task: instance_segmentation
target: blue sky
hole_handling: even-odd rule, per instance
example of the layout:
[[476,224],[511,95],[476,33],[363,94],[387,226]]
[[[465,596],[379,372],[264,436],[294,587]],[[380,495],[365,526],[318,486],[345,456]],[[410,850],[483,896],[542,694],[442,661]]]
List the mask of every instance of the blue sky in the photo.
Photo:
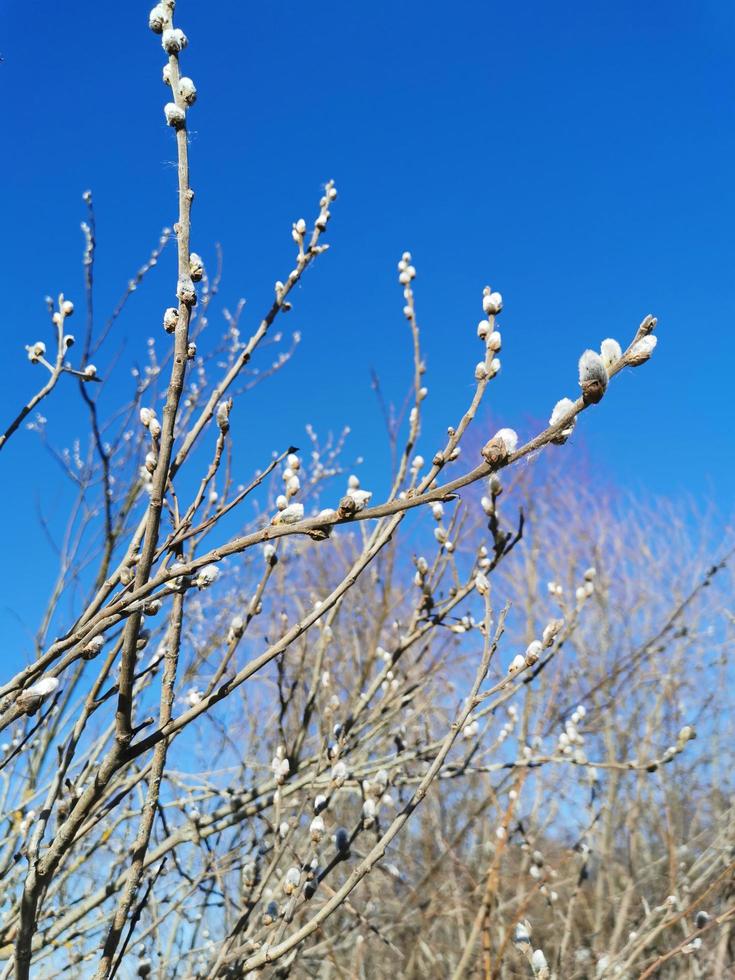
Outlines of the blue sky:
[[[314,216],[322,182],[334,177],[340,193],[329,235],[332,249],[305,278],[283,327],[303,335],[297,356],[276,380],[241,401],[234,413],[241,480],[288,443],[304,444],[305,421],[321,432],[352,426],[349,457],[364,456],[364,483],[379,485],[387,456],[380,415],[370,389],[370,369],[377,369],[388,396],[400,401],[410,380],[410,350],[395,262],[409,248],[419,273],[415,288],[428,368],[424,454],[430,456],[471,395],[482,287],[488,282],[505,296],[503,369],[487,400],[494,418],[526,435],[562,395],[575,395],[577,356],[609,335],[625,344],[646,312],[659,315],[659,345],[653,362],[621,379],[600,406],[587,413],[577,436],[602,474],[642,494],[710,498],[729,516],[735,481],[732,395],[735,195],[734,6],[726,3],[372,3],[179,3],[175,20],[191,38],[182,62],[200,95],[190,115],[194,248],[209,260],[218,241],[225,252],[221,304],[211,315],[213,343],[222,306],[247,298],[242,330],[255,326],[292,262],[291,221]],[[98,232],[97,309],[104,318],[175,212],[174,141],[163,120],[162,50],[147,28],[147,5],[129,2],[103,12],[93,3],[6,2],[0,16],[5,149],[1,162],[4,365],[0,418],[3,427],[38,384],[41,372],[27,363],[23,344],[50,337],[42,297],[62,291],[82,305],[82,190],[95,193]],[[5,587],[0,621],[13,641],[24,644],[21,620],[33,625],[55,569],[36,515],[39,503],[58,534],[68,491],[32,433],[23,432],[0,455],[8,557],[24,547],[33,561],[33,589],[16,575]],[[109,345],[95,360],[103,377],[121,349],[121,364],[101,397],[111,406],[129,391],[129,364],[142,360],[149,335],[164,347],[159,314],[172,301],[172,253],[134,296]],[[64,383],[43,407],[59,446],[85,434],[74,386]]]

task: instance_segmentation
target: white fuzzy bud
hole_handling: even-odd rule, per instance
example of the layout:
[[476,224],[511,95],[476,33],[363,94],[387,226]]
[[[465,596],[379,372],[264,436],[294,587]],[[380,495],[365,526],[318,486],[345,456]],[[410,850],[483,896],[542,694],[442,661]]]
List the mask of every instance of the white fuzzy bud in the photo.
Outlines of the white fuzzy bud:
[[296,891],[299,885],[301,875],[299,869],[295,867],[290,867],[286,873],[283,880],[283,889],[286,895],[291,895]]
[[548,967],[546,957],[541,949],[535,949],[531,958],[531,965],[537,977],[545,972],[548,976]]
[[271,767],[275,780],[278,785],[282,785],[289,774],[290,770],[290,764],[288,758],[285,757],[283,748],[281,745],[271,763]]
[[229,419],[230,405],[228,401],[223,401],[219,403],[216,412],[216,421],[219,428],[225,433],[229,428]]
[[[184,303],[188,305],[194,305],[197,300],[196,288],[191,277],[180,277],[177,284],[177,297]],[[196,352],[196,346],[194,343],[194,352],[191,356],[193,357]]]
[[22,697],[41,698],[46,697],[56,691],[60,683],[58,677],[46,677],[39,680],[22,692]]
[[325,823],[323,817],[317,815],[312,820],[310,824],[310,836],[313,843],[320,843],[324,836],[325,832]]
[[349,496],[355,503],[357,511],[364,509],[372,497],[372,492],[357,489],[350,492]]
[[479,724],[477,720],[473,720],[464,726],[462,732],[464,739],[470,740],[477,736],[479,732]]
[[503,304],[502,295],[498,292],[488,292],[483,295],[483,309],[486,314],[493,315],[497,315],[502,310]]
[[341,760],[336,762],[331,771],[331,778],[337,787],[341,787],[347,779],[348,773],[346,764]]
[[186,122],[186,115],[184,110],[171,101],[164,106],[164,112],[167,124],[177,129],[184,127]]
[[516,674],[526,666],[526,661],[524,656],[519,654],[515,656],[508,669],[508,673],[512,675]]
[[556,636],[561,630],[565,622],[559,618],[554,620],[550,621],[544,629],[542,636],[542,642],[544,646],[550,646]]
[[204,275],[204,264],[202,258],[197,253],[191,252],[189,259],[189,271],[192,282],[200,282]]
[[160,35],[163,31],[167,17],[167,13],[163,4],[158,4],[152,8],[149,14],[149,28],[155,33]]
[[196,586],[201,590],[210,586],[217,580],[220,574],[220,570],[216,564],[209,564],[200,569],[193,581]]
[[32,345],[27,347],[28,359],[33,363],[37,363],[39,359],[45,355],[46,349],[45,343],[41,341],[37,341]]
[[488,578],[484,573],[480,572],[476,574],[474,581],[475,588],[480,595],[485,595],[489,593],[490,585]]
[[[568,398],[561,398],[555,405],[549,419],[549,423],[552,427],[556,425],[574,408],[574,402]],[[574,425],[574,419],[571,424]]]
[[166,584],[166,588],[170,591],[180,591],[186,584],[186,576],[182,574],[185,568],[183,564],[179,562],[171,564],[169,571],[178,573],[176,577],[169,580]]
[[365,826],[370,826],[374,821],[377,814],[377,806],[375,800],[371,798],[368,798],[364,800],[362,811],[363,819]]
[[518,441],[518,436],[514,429],[508,428],[503,428],[495,434],[495,439],[501,439],[505,445],[508,452],[510,454],[514,453],[517,447]]
[[542,651],[543,646],[540,640],[533,640],[527,648],[525,656],[525,662],[527,666],[531,666],[537,662]]
[[478,362],[475,368],[474,374],[475,380],[480,381],[485,380],[488,376],[488,371],[486,367],[484,362]]
[[593,350],[585,350],[579,360],[579,382],[583,392],[583,396],[586,404],[599,402],[604,394],[608,383],[608,376],[601,356]]
[[622,356],[622,350],[618,341],[612,338],[608,338],[602,341],[600,354],[604,365],[608,372],[617,362]]
[[165,310],[163,318],[163,326],[165,331],[170,334],[175,332],[179,317],[178,309],[174,307],[170,307]]
[[195,103],[197,96],[197,91],[194,83],[191,78],[185,76],[180,78],[178,86],[179,97],[185,102],[187,106],[191,106]]
[[85,659],[92,659],[100,653],[105,643],[104,636],[99,634],[90,639],[85,646],[83,650],[83,655]]
[[628,363],[632,366],[637,366],[643,363],[649,359],[657,343],[657,337],[649,335],[644,337],[635,344],[631,350],[628,359]]
[[444,510],[443,506],[440,501],[433,503],[431,508],[434,519],[438,521],[441,520],[444,514]]
[[188,40],[186,36],[182,30],[177,28],[168,28],[162,32],[162,48],[169,54],[177,54],[187,46]]
[[276,518],[277,522],[281,523],[290,524],[296,523],[302,520],[304,515],[304,506],[300,503],[293,503],[280,510]]

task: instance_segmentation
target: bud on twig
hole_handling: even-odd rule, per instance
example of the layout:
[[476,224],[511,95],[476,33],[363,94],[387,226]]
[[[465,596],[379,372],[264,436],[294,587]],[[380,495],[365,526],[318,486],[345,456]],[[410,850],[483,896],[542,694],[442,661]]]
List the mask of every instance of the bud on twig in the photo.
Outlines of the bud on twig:
[[628,355],[627,361],[630,366],[638,366],[644,363],[650,358],[657,343],[657,337],[652,335],[647,335],[635,343]]
[[186,116],[185,111],[173,102],[168,102],[164,107],[164,112],[167,124],[176,129],[184,128],[186,121]]
[[177,28],[168,28],[162,32],[162,46],[167,53],[171,55],[177,54],[187,46],[188,40],[183,31]]
[[608,376],[601,356],[592,350],[586,350],[579,359],[579,383],[582,390],[583,399],[585,404],[595,404],[602,400],[608,383]]

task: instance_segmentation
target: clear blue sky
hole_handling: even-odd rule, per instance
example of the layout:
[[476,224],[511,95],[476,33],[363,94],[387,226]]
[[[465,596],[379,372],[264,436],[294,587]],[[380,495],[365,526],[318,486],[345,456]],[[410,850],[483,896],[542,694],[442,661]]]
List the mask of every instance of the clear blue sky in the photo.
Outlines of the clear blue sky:
[[[237,406],[239,478],[244,479],[276,449],[303,441],[305,421],[324,431],[352,425],[351,456],[364,455],[365,483],[376,482],[386,456],[380,418],[370,391],[370,367],[378,369],[389,396],[400,400],[410,379],[410,349],[395,269],[402,250],[411,249],[420,275],[415,286],[428,364],[424,453],[430,455],[467,403],[480,350],[475,335],[482,286],[488,282],[505,294],[503,371],[490,390],[494,417],[528,434],[531,419],[546,418],[557,397],[576,394],[576,357],[608,335],[626,343],[644,313],[659,315],[659,345],[652,363],[626,376],[580,426],[589,454],[611,478],[641,493],[710,497],[729,515],[734,487],[732,404],[735,198],[734,5],[723,2],[488,3],[382,2],[363,4],[179,0],[175,19],[191,39],[182,61],[200,95],[190,117],[195,249],[209,259],[218,240],[224,249],[223,303],[248,298],[242,329],[254,326],[291,264],[290,222],[314,215],[321,183],[333,176],[340,191],[329,236],[333,248],[305,279],[284,327],[302,332],[300,352],[279,378]],[[23,344],[50,337],[42,297],[62,291],[81,304],[81,191],[90,186],[96,198],[99,248],[97,310],[105,315],[175,212],[174,141],[164,122],[161,43],[147,28],[148,5],[5,1],[1,16],[4,153],[1,162],[4,369],[0,416],[3,426],[38,383],[42,372],[27,363]],[[54,568],[36,518],[39,502],[57,534],[67,490],[33,433],[23,432],[0,455],[8,559],[25,543],[35,564],[32,584],[5,581],[0,624],[22,645],[21,617],[35,627],[39,589],[50,589]],[[143,358],[147,336],[164,345],[159,313],[172,299],[172,255],[134,298],[97,365],[103,377],[122,343],[124,366]],[[60,446],[85,433],[74,385],[64,383],[43,407]],[[123,370],[103,395],[110,406],[129,389]]]

